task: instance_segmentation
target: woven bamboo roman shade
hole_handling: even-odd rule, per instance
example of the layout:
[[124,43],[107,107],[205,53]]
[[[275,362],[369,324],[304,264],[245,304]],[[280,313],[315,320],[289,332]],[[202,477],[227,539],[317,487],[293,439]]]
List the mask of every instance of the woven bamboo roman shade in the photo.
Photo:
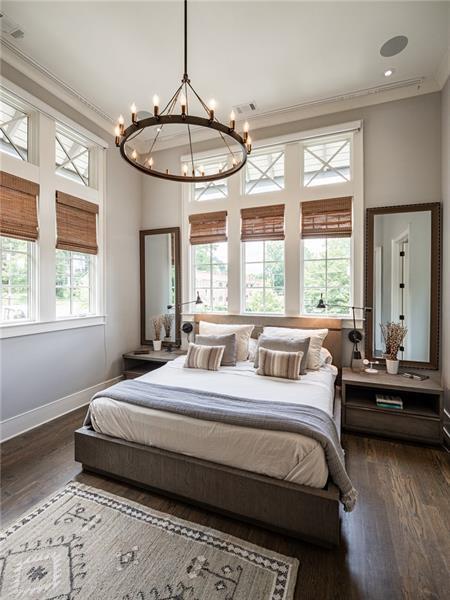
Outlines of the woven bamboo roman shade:
[[344,197],[340,198],[305,202],[301,203],[302,221],[302,229],[301,234],[303,238],[349,237],[352,235],[352,197]]
[[283,203],[279,205],[253,207],[251,208],[241,209],[241,241],[256,241],[285,240],[284,225],[284,213],[285,207]]
[[60,249],[91,254],[97,254],[98,250],[97,241],[97,221],[98,205],[61,192],[57,191],[56,197],[57,242],[56,247]]
[[226,229],[227,211],[218,211],[209,213],[189,215],[190,231],[190,244],[195,245],[222,242],[227,241],[227,231]]
[[39,185],[35,183],[4,172],[0,171],[0,234],[6,236],[35,242],[38,238],[37,198],[39,194]]

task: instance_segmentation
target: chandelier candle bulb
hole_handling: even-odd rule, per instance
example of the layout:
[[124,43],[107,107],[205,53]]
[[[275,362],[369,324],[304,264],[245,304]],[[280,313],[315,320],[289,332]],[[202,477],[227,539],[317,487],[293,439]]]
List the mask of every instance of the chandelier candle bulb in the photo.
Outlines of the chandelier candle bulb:
[[235,129],[235,113],[233,110],[230,115],[230,129],[233,130]]
[[210,120],[214,120],[215,109],[216,107],[216,103],[214,99],[211,99],[208,104]]
[[157,117],[159,114],[159,105],[160,101],[159,96],[155,94],[153,97],[154,112],[154,116]]
[[201,176],[204,176],[205,174],[205,170],[203,166],[200,166],[200,172]]
[[186,106],[187,104],[186,97],[182,94],[180,97],[181,112],[182,116],[186,116]]
[[137,151],[134,149],[132,153],[132,159],[136,161],[137,159]]
[[188,167],[187,164],[184,164],[182,168],[183,176],[187,176],[188,171]]
[[148,168],[151,169],[152,169],[152,167],[154,163],[153,157],[150,157],[147,162],[148,162]]
[[247,120],[244,124],[243,129],[243,138],[244,142],[247,142],[249,130],[249,124]]
[[120,115],[118,121],[119,126],[120,130],[120,135],[123,135],[124,131],[124,119],[123,115]]
[[120,138],[121,132],[120,125],[116,125],[115,128],[115,145],[118,147],[120,144]]
[[133,103],[131,106],[131,117],[132,123],[136,123],[137,109],[136,105],[133,101]]

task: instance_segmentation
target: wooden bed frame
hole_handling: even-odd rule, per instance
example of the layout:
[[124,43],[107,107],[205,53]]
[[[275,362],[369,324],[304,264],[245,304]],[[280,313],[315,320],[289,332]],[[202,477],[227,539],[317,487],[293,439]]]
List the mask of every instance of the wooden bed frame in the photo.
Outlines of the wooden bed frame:
[[[82,463],[83,469],[111,477],[179,499],[289,535],[327,547],[337,546],[340,540],[339,495],[337,487],[329,480],[325,489],[320,489],[299,485],[199,459],[112,437],[98,433],[89,427],[82,427],[75,432],[75,460]],[[317,319],[286,317],[261,317],[201,314],[195,317],[196,325],[201,320],[219,323],[254,323],[256,337],[263,326],[279,326],[301,328],[329,328],[329,333],[323,345],[333,354],[333,361],[336,366],[341,367],[341,322],[337,319]],[[340,431],[340,395],[335,393],[334,416]]]

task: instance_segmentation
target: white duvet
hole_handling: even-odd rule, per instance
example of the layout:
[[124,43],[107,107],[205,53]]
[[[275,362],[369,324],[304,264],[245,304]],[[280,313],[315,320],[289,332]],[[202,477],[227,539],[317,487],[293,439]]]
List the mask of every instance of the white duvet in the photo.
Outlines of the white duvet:
[[[94,429],[104,434],[144,444],[280,479],[314,487],[324,487],[328,477],[328,471],[322,447],[312,439],[298,434],[242,427],[209,421],[205,421],[133,405],[100,397],[91,402],[91,418]],[[186,357],[179,357],[166,365],[139,378],[141,381],[205,391],[213,391],[233,396],[258,399],[273,403],[281,401],[314,406],[333,416],[334,385],[337,369],[331,365],[325,365],[318,371],[310,371],[298,381],[258,376],[251,362],[239,362],[236,367],[222,367],[217,372],[182,368]]]

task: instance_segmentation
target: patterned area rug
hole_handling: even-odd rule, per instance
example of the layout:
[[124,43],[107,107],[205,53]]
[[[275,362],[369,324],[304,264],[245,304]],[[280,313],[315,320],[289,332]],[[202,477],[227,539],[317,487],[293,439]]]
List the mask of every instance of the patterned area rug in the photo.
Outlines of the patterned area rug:
[[82,484],[72,483],[1,534],[0,567],[0,599],[56,600],[90,599],[103,600],[289,600],[293,598],[298,561],[251,544],[223,533],[178,519]]

